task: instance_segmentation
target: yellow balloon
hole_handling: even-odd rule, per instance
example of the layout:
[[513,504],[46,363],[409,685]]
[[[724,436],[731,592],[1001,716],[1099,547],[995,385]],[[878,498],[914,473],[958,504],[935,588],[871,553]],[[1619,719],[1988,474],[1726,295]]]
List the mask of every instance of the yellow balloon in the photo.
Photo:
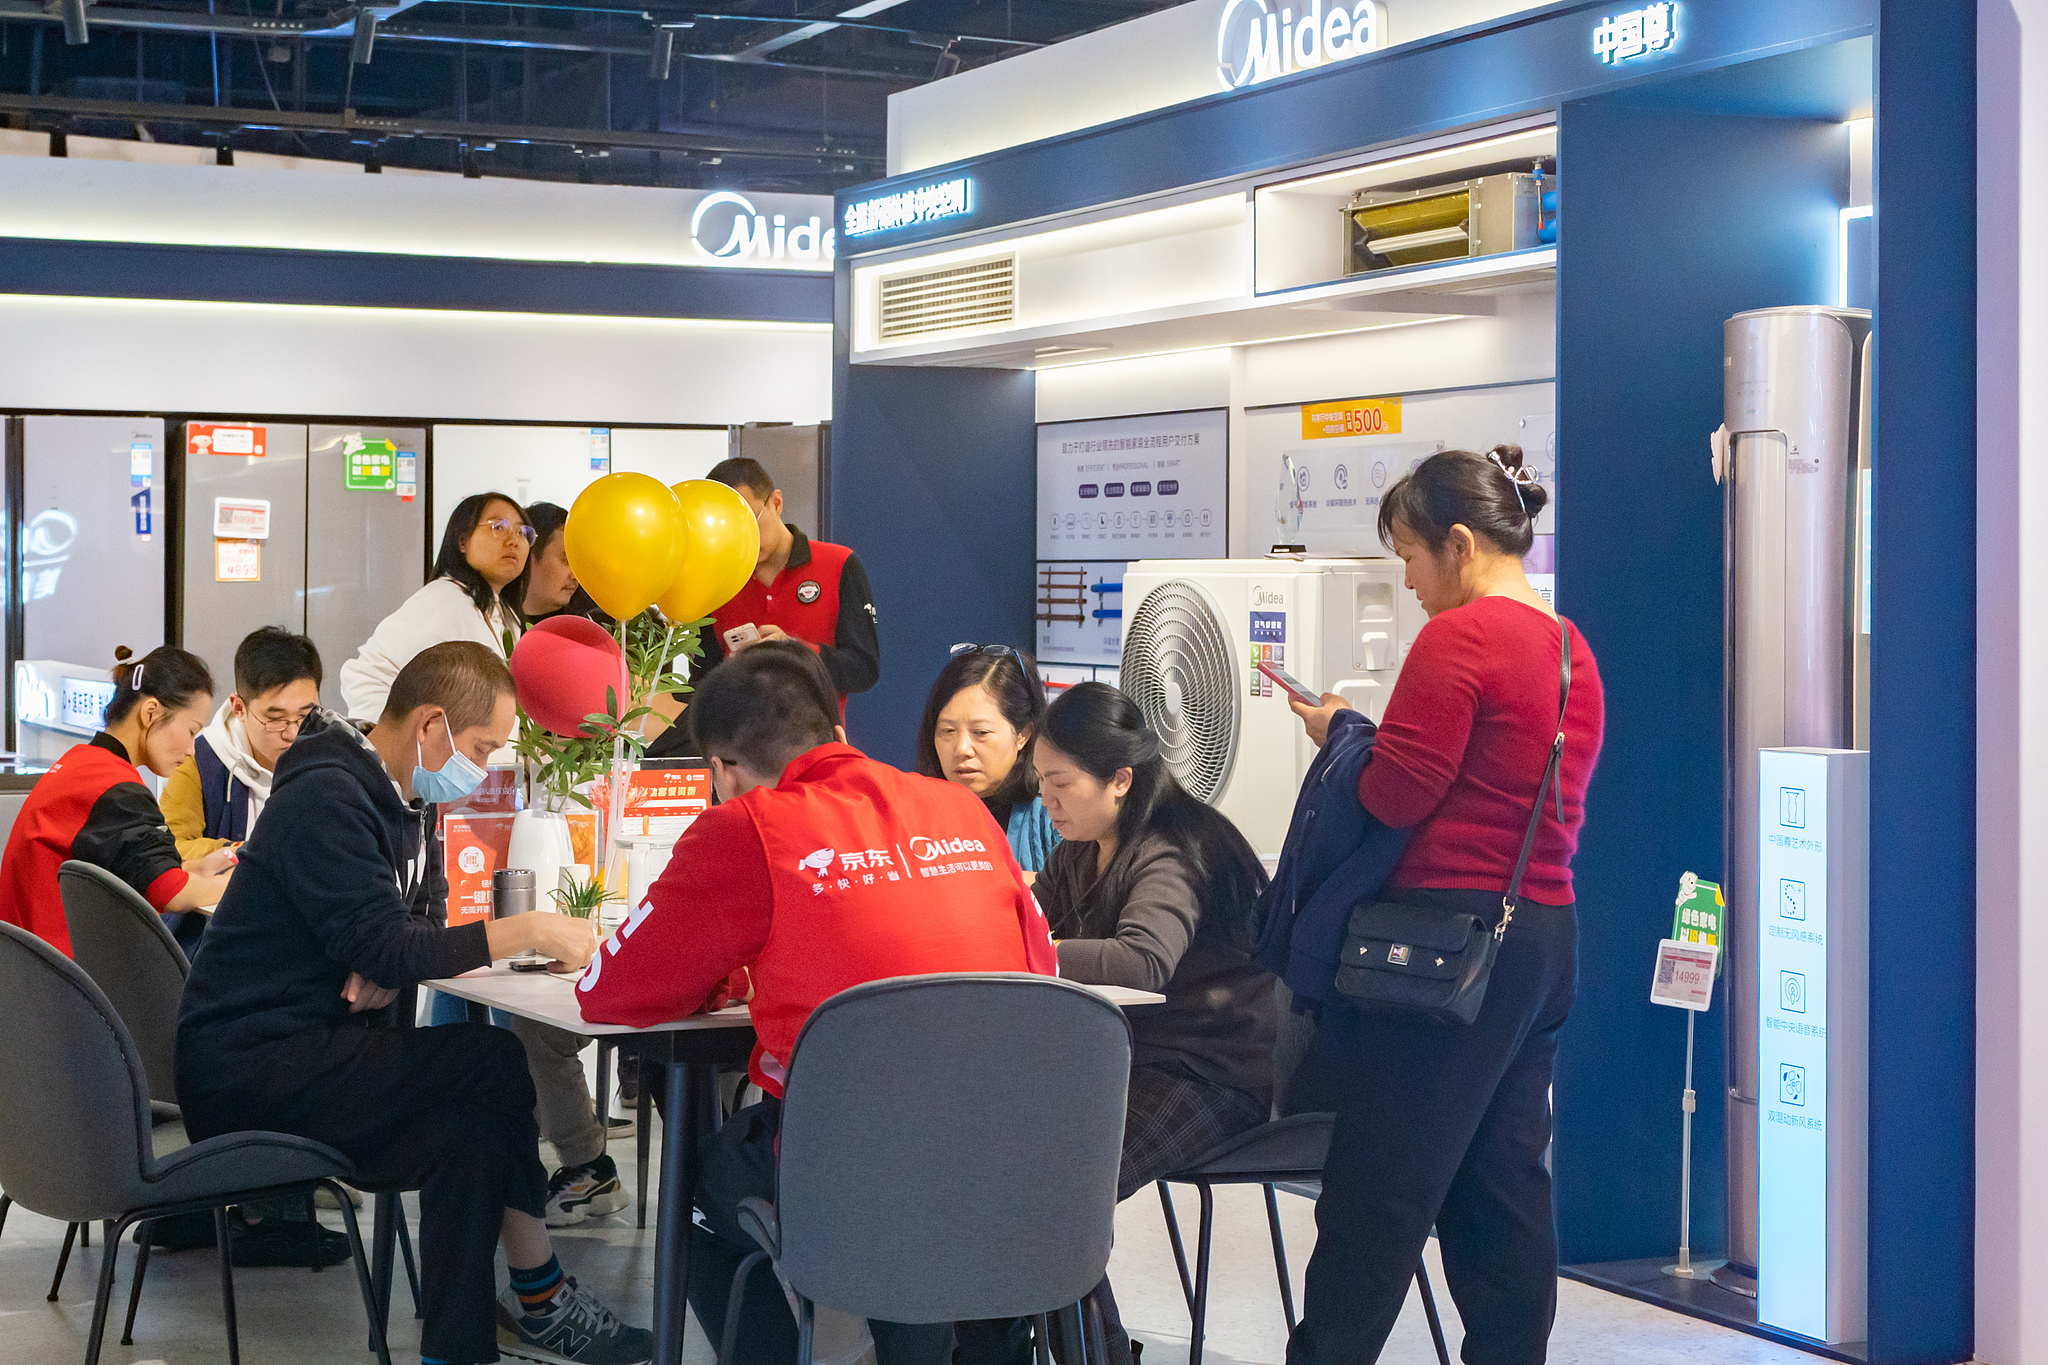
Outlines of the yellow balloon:
[[690,541],[679,574],[656,602],[666,619],[679,624],[701,619],[733,599],[754,572],[758,562],[760,527],[754,513],[737,490],[711,480],[687,480],[671,487]]
[[688,544],[688,533],[674,495],[656,479],[644,474],[619,472],[594,480],[575,498],[564,529],[564,550],[576,579],[605,612],[622,621],[641,614],[675,580]]

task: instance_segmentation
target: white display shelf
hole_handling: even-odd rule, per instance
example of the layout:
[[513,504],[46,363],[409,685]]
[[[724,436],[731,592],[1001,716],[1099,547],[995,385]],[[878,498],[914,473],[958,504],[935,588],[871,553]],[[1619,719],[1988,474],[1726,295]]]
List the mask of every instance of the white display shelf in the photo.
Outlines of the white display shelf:
[[1523,251],[1405,268],[1277,293],[1250,293],[1117,316],[1091,318],[965,335],[958,334],[852,352],[851,363],[1019,369],[1346,333],[1457,316],[1491,315],[1500,294],[1551,284],[1555,277],[1557,247],[1547,246]]

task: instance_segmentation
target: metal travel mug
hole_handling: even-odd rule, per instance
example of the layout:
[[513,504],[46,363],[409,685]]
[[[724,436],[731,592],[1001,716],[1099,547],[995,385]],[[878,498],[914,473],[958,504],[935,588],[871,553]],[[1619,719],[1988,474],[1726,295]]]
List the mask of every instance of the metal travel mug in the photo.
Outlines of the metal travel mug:
[[534,871],[529,869],[507,868],[494,871],[492,878],[492,915],[495,920],[532,911],[536,908],[536,879]]

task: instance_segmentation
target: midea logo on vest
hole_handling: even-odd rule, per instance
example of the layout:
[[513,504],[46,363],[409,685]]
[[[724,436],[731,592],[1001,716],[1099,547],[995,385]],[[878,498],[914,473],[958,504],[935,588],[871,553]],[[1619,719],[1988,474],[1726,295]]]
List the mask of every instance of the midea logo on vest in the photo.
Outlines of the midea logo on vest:
[[1275,8],[1272,0],[1227,0],[1217,31],[1217,74],[1222,89],[1228,91],[1376,51],[1384,44],[1385,13],[1376,0],[1359,0],[1350,7],[1340,2],[1325,8],[1322,0],[1310,0],[1304,14],[1297,20],[1294,8]]
[[921,861],[932,861],[944,855],[971,852],[987,852],[986,848],[982,841],[964,837],[933,839],[923,836],[915,836],[910,840],[909,849],[912,855]]
[[746,196],[728,190],[710,193],[698,203],[690,218],[690,236],[699,254],[734,265],[746,261],[810,261],[829,266],[833,259],[837,233],[817,215],[792,225],[783,214],[766,215],[758,212]]

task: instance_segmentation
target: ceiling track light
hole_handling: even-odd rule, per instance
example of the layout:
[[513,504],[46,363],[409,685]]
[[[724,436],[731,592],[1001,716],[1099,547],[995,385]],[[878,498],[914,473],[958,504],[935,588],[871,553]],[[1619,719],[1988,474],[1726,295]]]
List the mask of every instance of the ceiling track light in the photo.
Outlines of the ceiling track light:
[[61,0],[61,12],[65,43],[71,46],[85,46],[89,41],[89,31],[86,11],[88,0]]
[[668,80],[671,74],[675,41],[674,29],[663,27],[655,30],[651,36],[649,55],[648,76],[650,80],[660,82]]
[[[354,22],[350,58],[352,65],[370,65],[378,23],[378,17],[375,11],[366,8],[357,10]],[[69,4],[75,0],[66,0]]]

